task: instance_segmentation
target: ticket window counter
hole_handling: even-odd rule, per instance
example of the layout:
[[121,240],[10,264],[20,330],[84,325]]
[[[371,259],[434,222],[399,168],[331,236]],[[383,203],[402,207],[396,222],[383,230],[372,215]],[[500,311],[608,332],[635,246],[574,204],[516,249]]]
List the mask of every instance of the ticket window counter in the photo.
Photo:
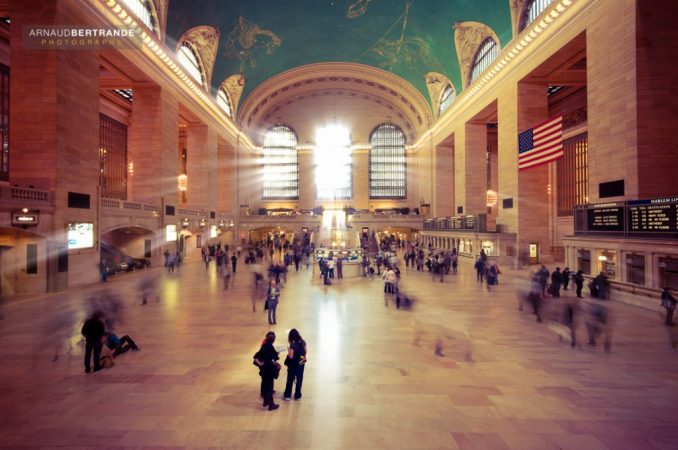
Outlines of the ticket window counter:
[[604,273],[609,279],[615,279],[617,270],[616,267],[616,252],[607,250],[602,250],[598,257],[598,272],[593,275],[597,275],[600,272]]
[[625,258],[626,268],[626,282],[641,285],[645,285],[645,254],[626,254]]
[[590,250],[582,249],[577,250],[577,270],[581,270],[585,274],[591,274],[591,254]]
[[674,257],[660,257],[658,261],[659,283],[658,288],[668,287],[674,290],[678,290],[678,258]]

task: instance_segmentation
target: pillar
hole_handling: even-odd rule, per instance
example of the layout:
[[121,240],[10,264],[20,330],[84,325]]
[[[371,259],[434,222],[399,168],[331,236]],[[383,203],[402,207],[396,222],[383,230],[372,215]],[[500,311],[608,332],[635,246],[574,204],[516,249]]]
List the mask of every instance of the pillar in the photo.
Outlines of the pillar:
[[[87,23],[78,4],[73,2],[46,2],[38,0],[25,0],[11,2],[10,15],[12,20],[10,49],[11,69],[10,114],[10,141],[11,145],[10,182],[19,186],[50,190],[54,193],[55,209],[47,248],[64,247],[67,243],[67,225],[72,222],[94,222],[95,242],[93,248],[69,251],[69,270],[67,274],[61,273],[48,275],[59,277],[59,281],[50,285],[60,287],[95,282],[98,278],[99,249],[98,245],[99,179],[99,50],[58,50],[25,48],[22,35],[23,27],[28,25],[45,24],[60,26]],[[26,282],[43,284],[47,288],[47,261],[57,256],[43,252],[38,254],[38,276]],[[88,207],[68,208],[69,191],[90,197]],[[41,221],[48,222],[49,217],[43,217]]]
[[179,173],[178,156],[178,102],[166,91],[157,86],[140,85],[134,87],[134,98],[131,121],[128,133],[128,160],[132,166],[133,173],[129,178],[128,198],[134,201],[158,204],[162,198],[167,205],[177,205],[177,178]]
[[216,181],[217,161],[217,139],[216,132],[204,124],[190,124],[187,128],[187,147],[188,151],[187,164],[188,188],[187,194],[189,207],[193,209],[199,209],[207,211],[216,211],[217,185]]
[[217,148],[216,194],[216,207],[219,212],[233,214],[237,214],[237,177],[235,151],[234,147],[226,143],[218,143]]
[[463,206],[463,215],[474,215],[486,213],[487,170],[486,162],[487,140],[487,131],[485,123],[467,122],[465,126],[455,132],[455,150],[454,155],[455,181],[454,179],[455,202],[456,206]]
[[[515,264],[520,265],[528,253],[530,243],[538,243],[540,262],[550,262],[551,252],[549,202],[549,190],[548,164],[523,171],[518,171],[518,151],[517,147],[518,133],[533,127],[548,118],[548,106],[545,85],[520,82],[512,89],[503,90],[498,100],[498,186],[499,198],[497,223],[502,225],[504,232],[516,233]],[[503,199],[512,199],[513,207],[506,209],[501,204]]]
[[435,149],[433,165],[434,169],[434,176],[432,182],[434,186],[433,195],[433,217],[443,217],[455,215],[456,211],[455,206],[454,185],[455,181],[454,164],[454,136],[451,136],[451,142],[437,145]]

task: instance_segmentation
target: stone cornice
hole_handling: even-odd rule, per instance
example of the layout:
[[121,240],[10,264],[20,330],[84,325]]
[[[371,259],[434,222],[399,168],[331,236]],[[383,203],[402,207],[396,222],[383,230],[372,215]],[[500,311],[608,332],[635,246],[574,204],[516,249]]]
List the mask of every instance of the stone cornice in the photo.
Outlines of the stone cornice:
[[413,120],[413,125],[419,135],[429,127],[433,119],[431,109],[423,96],[411,85],[403,79],[388,72],[369,66],[353,63],[319,63],[304,66],[287,71],[270,78],[255,89],[247,98],[240,108],[238,115],[238,122],[242,128],[249,128],[252,123],[256,123],[259,116],[263,116],[270,107],[266,108],[267,104],[277,97],[294,89],[305,90],[305,87],[317,82],[322,83],[328,82],[336,84],[335,89],[341,89],[341,84],[347,83],[356,84],[362,84],[372,89],[375,96],[385,98],[394,97],[405,106]]

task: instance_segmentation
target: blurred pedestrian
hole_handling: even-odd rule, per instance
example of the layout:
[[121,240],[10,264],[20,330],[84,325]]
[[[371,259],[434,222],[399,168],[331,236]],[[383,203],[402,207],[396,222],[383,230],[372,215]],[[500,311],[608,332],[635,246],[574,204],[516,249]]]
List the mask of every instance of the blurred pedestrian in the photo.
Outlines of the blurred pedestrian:
[[676,307],[677,302],[675,298],[670,292],[670,287],[664,287],[661,296],[661,306],[666,309],[665,326],[674,327],[673,317],[674,311]]
[[572,278],[575,284],[576,288],[576,294],[578,298],[583,298],[582,293],[583,286],[584,282],[583,272],[582,270],[578,270],[575,274],[572,275]]
[[279,302],[280,290],[275,280],[271,280],[269,288],[267,294],[267,298],[268,320],[269,324],[277,324],[276,317],[276,313],[277,307]]

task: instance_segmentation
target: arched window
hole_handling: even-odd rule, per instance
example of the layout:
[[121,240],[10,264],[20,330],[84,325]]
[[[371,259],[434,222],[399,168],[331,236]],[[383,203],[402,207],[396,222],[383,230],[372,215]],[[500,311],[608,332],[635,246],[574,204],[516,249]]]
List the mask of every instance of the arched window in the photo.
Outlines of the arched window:
[[453,102],[455,98],[455,91],[451,85],[447,85],[442,94],[441,99],[439,104],[438,113],[440,116],[444,112],[450,107]]
[[490,65],[496,58],[498,54],[498,50],[497,45],[493,38],[489,37],[484,40],[475,56],[471,71],[470,83],[476,80],[481,73],[490,66]]
[[369,156],[369,190],[371,199],[403,199],[407,197],[406,142],[405,136],[401,129],[392,124],[387,123],[379,126],[372,132],[370,139],[371,146]]
[[520,28],[522,30],[535,20],[552,2],[552,0],[532,0],[527,4],[523,18],[523,22]]
[[293,130],[284,124],[277,124],[268,131],[265,137],[263,152],[263,186],[262,199],[299,199],[299,166],[297,146],[297,137]]
[[192,77],[202,86],[204,86],[204,79],[203,72],[196,53],[188,42],[183,42],[179,50],[178,57],[178,61],[187,72]]
[[351,139],[349,130],[335,124],[318,130],[316,134],[315,153],[315,179],[318,199],[335,200],[352,198],[352,162]]
[[122,0],[123,5],[127,11],[131,12],[145,24],[151,31],[156,32],[156,26],[153,15],[151,11],[151,6],[149,2],[151,0]]
[[228,96],[224,89],[219,89],[216,99],[217,105],[221,107],[224,112],[230,117],[232,116],[232,109],[230,100]]

